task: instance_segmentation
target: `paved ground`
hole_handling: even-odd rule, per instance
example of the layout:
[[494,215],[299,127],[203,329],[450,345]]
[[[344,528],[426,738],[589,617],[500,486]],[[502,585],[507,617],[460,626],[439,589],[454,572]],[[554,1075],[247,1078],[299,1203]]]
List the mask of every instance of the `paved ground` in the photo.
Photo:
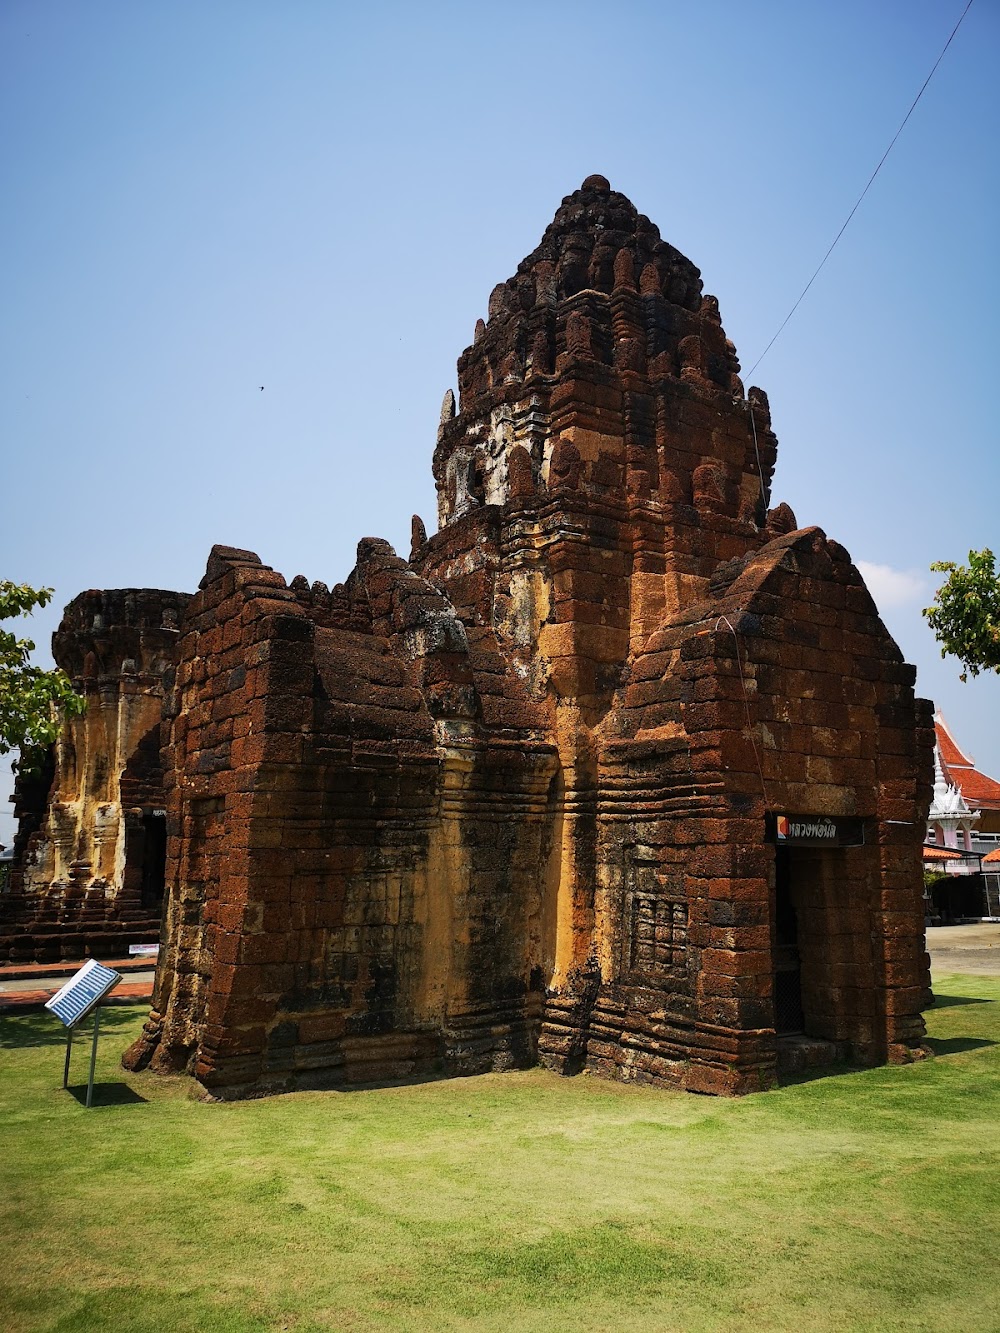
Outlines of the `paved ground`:
[[927,929],[927,945],[931,956],[932,976],[947,972],[994,976],[1000,976],[1000,923],[991,922],[965,925],[931,927]]
[[[55,993],[68,978],[47,978],[12,980],[0,980],[0,995],[19,994],[29,991],[45,991],[47,996]],[[127,974],[117,988],[115,993],[125,987],[140,984],[151,985],[156,971],[152,968]]]
[[[0,1013],[23,1012],[41,1009],[45,1003],[83,964],[79,962],[42,965],[38,964],[5,964],[0,967]],[[123,973],[123,979],[109,997],[107,1003],[133,1002],[151,999],[155,968],[151,959],[104,960],[107,966]]]

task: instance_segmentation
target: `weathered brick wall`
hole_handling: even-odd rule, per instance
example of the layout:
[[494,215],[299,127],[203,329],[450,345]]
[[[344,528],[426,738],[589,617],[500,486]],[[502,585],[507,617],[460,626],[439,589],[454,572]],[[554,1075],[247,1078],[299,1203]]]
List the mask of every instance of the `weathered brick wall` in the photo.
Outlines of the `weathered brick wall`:
[[122,589],[83,592],[68,605],[53,640],[54,658],[86,700],[86,713],[65,723],[53,749],[44,785],[33,774],[17,778],[14,813],[20,819],[11,889],[0,901],[0,958],[47,961],[85,956],[121,957],[130,943],[153,942],[158,938],[163,882],[156,883],[156,862],[145,855],[145,831],[163,805],[163,774],[160,762],[160,734],[163,699],[171,691],[179,621],[188,598],[185,594],[149,589]]
[[[343,586],[283,580],[246,553],[217,549],[186,619],[170,753],[170,945],[161,963],[153,1015],[129,1061],[190,1068],[220,1095],[532,1062],[726,1093],[766,1088],[775,1080],[778,914],[796,911],[806,1034],[867,1062],[919,1054],[928,979],[920,913],[919,847],[930,784],[926,724],[912,681],[845,551],[770,499],[777,445],[764,392],[741,384],[737,356],[695,268],[599,176],[565,199],[538,247],[490,297],[489,317],[459,361],[459,400],[446,393],[433,462],[441,530],[430,538],[415,517],[410,561],[368,538]],[[782,810],[862,819],[866,845],[797,860],[780,890],[766,816]]]
[[528,736],[487,745],[468,728],[479,707],[466,634],[448,602],[381,543],[361,543],[358,568],[346,587],[330,593],[285,589],[284,581],[244,553],[217,551],[186,620],[172,738],[169,944],[159,971],[153,1014],[127,1060],[164,1069],[190,1067],[205,1084],[228,1094],[368,1080],[443,1069],[468,1072],[533,1062],[543,990],[541,889],[536,873],[548,854],[553,747]]
[[918,1010],[927,1002],[929,975],[923,944],[919,846],[929,795],[910,668],[903,664],[846,552],[814,529],[778,538],[748,557],[723,597],[691,606],[688,623],[653,637],[648,652],[634,663],[614,721],[620,734],[607,748],[602,779],[601,931],[607,941],[601,975],[610,984],[596,994],[588,1056],[593,1068],[631,1078],[671,1077],[703,1091],[745,1091],[774,1081],[773,1011],[774,849],[766,840],[764,810],[800,810],[865,819],[866,846],[814,854],[813,894],[798,907],[807,1031],[843,1044],[863,1062],[905,1058],[924,1032]]

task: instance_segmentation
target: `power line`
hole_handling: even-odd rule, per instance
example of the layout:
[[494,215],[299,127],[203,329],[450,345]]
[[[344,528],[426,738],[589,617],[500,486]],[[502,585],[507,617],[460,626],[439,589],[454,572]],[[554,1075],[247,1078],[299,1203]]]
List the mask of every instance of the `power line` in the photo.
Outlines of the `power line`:
[[815,271],[772,338],[745,376],[746,380],[750,378],[791,319],[831,255],[876,178],[941,62],[974,0],[968,0],[967,4],[904,118],[867,183]]

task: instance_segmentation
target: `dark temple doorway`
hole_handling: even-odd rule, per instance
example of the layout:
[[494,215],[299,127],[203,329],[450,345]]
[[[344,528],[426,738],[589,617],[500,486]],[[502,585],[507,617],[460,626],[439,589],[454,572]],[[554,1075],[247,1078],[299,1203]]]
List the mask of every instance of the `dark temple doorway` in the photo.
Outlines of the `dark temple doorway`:
[[135,809],[126,813],[125,828],[125,868],[124,883],[131,900],[138,903],[148,913],[159,912],[164,898],[167,840],[166,820],[163,810]]
[[779,1036],[804,1033],[805,1025],[802,997],[802,969],[797,916],[793,891],[793,849],[779,846],[776,850],[775,877],[775,906],[773,946],[775,1030]]
[[144,908],[159,910],[164,896],[167,840],[166,833],[166,820],[162,811],[154,811],[143,814],[143,832],[141,903]]

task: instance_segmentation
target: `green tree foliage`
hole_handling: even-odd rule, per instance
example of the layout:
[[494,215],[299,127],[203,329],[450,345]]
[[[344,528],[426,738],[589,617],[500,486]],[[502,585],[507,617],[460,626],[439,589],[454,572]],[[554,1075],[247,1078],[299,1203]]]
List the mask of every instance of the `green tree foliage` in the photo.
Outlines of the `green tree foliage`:
[[1000,671],[1000,577],[996,570],[994,553],[986,547],[981,552],[969,551],[969,566],[946,562],[936,562],[930,566],[931,570],[947,573],[949,577],[936,592],[934,604],[923,611],[940,644],[942,657],[953,655],[961,661],[963,668],[960,678],[964,683],[970,671],[974,677],[982,671]]
[[[30,656],[36,647],[31,639],[20,639],[11,631],[0,628],[0,755],[16,749],[19,753],[18,767],[25,772],[37,767],[46,748],[56,740],[63,717],[81,715],[86,702],[74,692],[69,678],[60,670],[46,671],[30,664]],[[37,606],[46,606],[51,600],[54,590],[47,588],[37,589],[0,579],[0,623],[30,613]]]

